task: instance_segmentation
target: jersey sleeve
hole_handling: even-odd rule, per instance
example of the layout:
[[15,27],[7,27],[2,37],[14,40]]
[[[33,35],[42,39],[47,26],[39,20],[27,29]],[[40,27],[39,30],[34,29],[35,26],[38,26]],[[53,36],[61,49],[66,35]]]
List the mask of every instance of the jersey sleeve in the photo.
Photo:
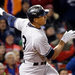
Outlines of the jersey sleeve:
[[21,31],[23,27],[24,28],[26,26],[29,21],[26,17],[26,19],[18,18],[17,18],[14,16],[5,12],[3,12],[3,14],[4,18],[8,21],[8,25],[12,27],[14,27]]
[[49,59],[53,56],[54,52],[53,48],[49,45],[48,41],[43,37],[40,37],[35,40],[34,48],[42,55],[48,58]]
[[21,31],[24,26],[27,25],[24,23],[28,21],[26,19],[18,18],[17,18],[14,24],[15,28]]

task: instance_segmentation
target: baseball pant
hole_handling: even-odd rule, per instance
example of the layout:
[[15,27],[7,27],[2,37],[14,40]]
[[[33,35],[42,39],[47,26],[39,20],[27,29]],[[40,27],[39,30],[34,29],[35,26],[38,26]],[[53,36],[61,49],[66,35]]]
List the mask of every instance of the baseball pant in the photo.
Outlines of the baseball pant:
[[59,75],[57,71],[51,66],[49,64],[45,65],[42,65],[34,66],[31,64],[22,63],[19,69],[19,71],[20,75]]

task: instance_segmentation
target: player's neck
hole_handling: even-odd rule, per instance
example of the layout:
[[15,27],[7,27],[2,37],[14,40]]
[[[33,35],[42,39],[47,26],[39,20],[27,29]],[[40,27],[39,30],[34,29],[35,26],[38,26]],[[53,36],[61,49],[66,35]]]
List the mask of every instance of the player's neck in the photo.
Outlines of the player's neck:
[[34,22],[33,21],[32,26],[34,26],[35,28],[39,28],[42,27],[38,24]]

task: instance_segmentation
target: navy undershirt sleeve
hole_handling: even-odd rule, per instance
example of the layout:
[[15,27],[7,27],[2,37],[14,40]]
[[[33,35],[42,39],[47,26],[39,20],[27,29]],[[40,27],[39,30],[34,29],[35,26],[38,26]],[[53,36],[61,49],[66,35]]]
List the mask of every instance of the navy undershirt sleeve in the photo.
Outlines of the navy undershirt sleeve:
[[14,23],[16,19],[16,17],[11,15],[12,14],[9,14],[5,12],[3,12],[3,15],[8,22],[9,26],[14,27]]
[[54,52],[53,48],[50,48],[49,50],[44,56],[48,58],[49,59],[53,56]]

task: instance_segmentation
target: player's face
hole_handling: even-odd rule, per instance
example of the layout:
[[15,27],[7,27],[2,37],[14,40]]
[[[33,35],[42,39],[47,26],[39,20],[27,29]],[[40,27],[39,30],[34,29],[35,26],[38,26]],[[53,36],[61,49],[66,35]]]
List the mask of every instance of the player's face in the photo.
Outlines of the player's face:
[[41,26],[46,24],[46,22],[47,16],[40,16],[42,17],[36,18],[36,21],[35,21],[37,24]]

